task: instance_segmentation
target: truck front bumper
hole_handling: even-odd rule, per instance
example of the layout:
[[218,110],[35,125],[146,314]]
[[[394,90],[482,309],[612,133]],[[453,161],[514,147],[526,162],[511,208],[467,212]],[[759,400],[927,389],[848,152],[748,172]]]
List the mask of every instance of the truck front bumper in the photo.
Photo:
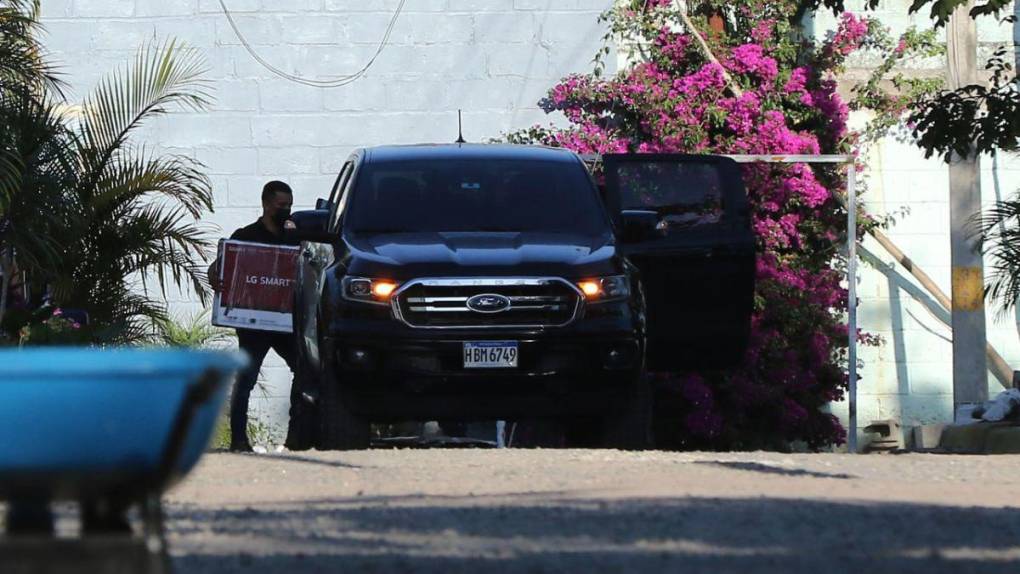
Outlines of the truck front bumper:
[[[454,418],[466,420],[594,415],[606,412],[629,392],[643,368],[644,339],[626,323],[615,320],[580,321],[572,327],[547,331],[467,330],[425,332],[391,324],[392,330],[372,321],[372,329],[349,320],[323,340],[323,358],[332,362],[335,379],[324,384],[339,384],[349,409],[374,420]],[[476,369],[464,367],[464,342],[517,341],[518,360],[517,367]]]

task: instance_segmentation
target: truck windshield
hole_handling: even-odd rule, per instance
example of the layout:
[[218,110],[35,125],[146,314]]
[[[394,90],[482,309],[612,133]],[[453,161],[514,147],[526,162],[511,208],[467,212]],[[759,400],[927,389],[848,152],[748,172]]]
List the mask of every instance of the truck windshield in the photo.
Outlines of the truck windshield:
[[470,158],[459,160],[428,160],[391,161],[365,164],[357,176],[349,212],[345,218],[345,228],[355,233],[416,232],[555,232],[600,235],[608,231],[608,220],[583,165],[538,160]]

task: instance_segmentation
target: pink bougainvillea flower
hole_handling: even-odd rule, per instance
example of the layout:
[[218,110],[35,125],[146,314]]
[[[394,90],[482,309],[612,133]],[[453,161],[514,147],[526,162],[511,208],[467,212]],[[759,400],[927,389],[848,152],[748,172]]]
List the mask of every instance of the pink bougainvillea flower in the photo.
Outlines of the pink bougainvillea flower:
[[774,81],[778,74],[778,65],[776,60],[766,55],[763,47],[756,44],[746,44],[738,47],[734,50],[726,66],[734,73],[753,75],[765,85]]

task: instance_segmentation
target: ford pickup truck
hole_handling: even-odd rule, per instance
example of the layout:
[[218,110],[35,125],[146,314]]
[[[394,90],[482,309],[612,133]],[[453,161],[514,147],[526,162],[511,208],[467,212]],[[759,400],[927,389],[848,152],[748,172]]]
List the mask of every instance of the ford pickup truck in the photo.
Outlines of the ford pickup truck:
[[327,450],[368,448],[371,423],[405,420],[555,419],[593,446],[635,449],[649,446],[653,395],[646,373],[717,366],[739,361],[747,345],[754,290],[755,244],[740,167],[725,157],[682,155],[605,155],[597,171],[600,185],[580,156],[564,149],[493,144],[440,144],[378,147],[355,151],[341,169],[329,198],[319,199],[315,210],[294,213],[294,221],[305,240],[297,280],[294,323],[299,351],[298,379],[317,388],[317,445]]

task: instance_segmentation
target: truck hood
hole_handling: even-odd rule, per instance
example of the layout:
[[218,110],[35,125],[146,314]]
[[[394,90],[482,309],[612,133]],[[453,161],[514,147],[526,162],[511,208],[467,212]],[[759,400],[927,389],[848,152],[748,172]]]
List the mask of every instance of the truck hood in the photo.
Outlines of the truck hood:
[[351,257],[348,272],[352,274],[388,275],[401,279],[429,276],[465,276],[478,274],[579,277],[620,272],[621,267],[612,235],[588,236],[564,233],[530,232],[421,232],[407,233],[356,234],[346,237]]

